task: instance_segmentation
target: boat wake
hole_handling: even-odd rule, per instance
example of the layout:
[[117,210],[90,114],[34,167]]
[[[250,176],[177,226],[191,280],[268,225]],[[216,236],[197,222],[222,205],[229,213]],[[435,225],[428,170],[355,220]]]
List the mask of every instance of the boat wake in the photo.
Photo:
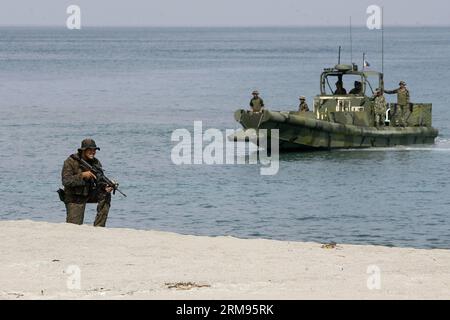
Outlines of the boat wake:
[[344,149],[336,150],[334,151],[347,152],[357,151],[360,152],[378,152],[383,151],[381,152],[392,151],[425,151],[446,152],[450,152],[450,139],[441,139],[437,138],[435,145],[423,145],[403,146],[385,147],[381,147],[362,149],[353,148],[351,149]]

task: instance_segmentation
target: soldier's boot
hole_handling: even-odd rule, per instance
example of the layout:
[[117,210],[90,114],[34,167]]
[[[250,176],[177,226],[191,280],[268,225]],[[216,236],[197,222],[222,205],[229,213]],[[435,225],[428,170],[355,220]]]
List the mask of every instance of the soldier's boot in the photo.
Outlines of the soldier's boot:
[[84,219],[84,215],[86,204],[87,203],[80,203],[82,204],[74,203],[67,203],[66,206],[67,213],[66,222],[69,223],[76,224],[80,225],[83,224]]
[[111,195],[107,193],[104,198],[99,200],[97,207],[97,214],[94,222],[94,226],[99,227],[105,227],[109,211],[111,204]]
[[381,114],[376,114],[375,119],[376,117],[376,127],[379,127],[384,126],[384,122],[383,118]]
[[397,127],[399,124],[399,118],[398,109],[393,115],[391,118],[391,125],[395,127]]

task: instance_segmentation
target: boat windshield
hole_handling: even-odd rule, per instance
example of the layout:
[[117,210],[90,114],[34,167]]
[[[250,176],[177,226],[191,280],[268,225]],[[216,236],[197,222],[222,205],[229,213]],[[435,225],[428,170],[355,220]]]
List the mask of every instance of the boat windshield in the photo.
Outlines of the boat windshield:
[[[364,95],[366,89],[364,83],[364,79],[361,75],[355,74],[344,74],[346,75],[338,74],[331,74],[326,76],[322,94],[329,95],[340,95],[345,94]],[[342,83],[342,88],[340,87],[340,83]]]
[[351,73],[341,73],[339,72],[323,73],[321,79],[321,95],[344,95],[367,96],[372,96],[377,88],[383,88],[383,75],[377,72],[371,71],[363,71],[365,72]]
[[381,87],[381,83],[380,79],[378,75],[374,75],[370,74],[371,75],[367,75],[365,79],[366,85],[366,94],[367,96],[371,96],[374,95],[376,89],[380,87]]

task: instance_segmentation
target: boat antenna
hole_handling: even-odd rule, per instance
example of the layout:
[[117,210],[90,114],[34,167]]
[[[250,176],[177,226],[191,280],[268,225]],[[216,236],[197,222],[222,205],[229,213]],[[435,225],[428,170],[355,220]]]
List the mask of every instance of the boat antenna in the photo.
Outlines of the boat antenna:
[[382,7],[381,10],[381,28],[382,36],[381,34],[382,40],[382,72],[384,75],[384,7]]
[[340,60],[341,54],[341,46],[339,46],[338,53],[338,64],[340,64],[340,62],[341,58]]
[[351,57],[350,61],[351,65],[353,63],[352,50],[352,17],[350,16],[349,26],[350,30],[349,29],[350,33],[350,51]]
[[364,71],[365,67],[365,51],[363,54],[362,68]]

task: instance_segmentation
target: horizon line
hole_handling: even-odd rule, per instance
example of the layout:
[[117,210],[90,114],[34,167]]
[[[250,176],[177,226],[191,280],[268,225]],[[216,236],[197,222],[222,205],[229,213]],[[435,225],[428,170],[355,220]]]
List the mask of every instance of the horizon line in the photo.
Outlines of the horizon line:
[[[349,28],[345,25],[123,25],[117,24],[119,25],[104,24],[106,25],[82,25],[80,29],[87,28],[160,28]],[[450,27],[450,23],[448,24],[396,24],[384,25],[384,28],[388,27],[409,28],[438,27]],[[41,27],[43,28],[47,27],[56,28],[66,28],[66,24],[47,24],[49,25],[41,24],[40,25],[34,24],[0,24],[0,27],[32,27],[37,28]],[[358,25],[353,25],[352,28],[366,28],[367,26],[363,24]]]

